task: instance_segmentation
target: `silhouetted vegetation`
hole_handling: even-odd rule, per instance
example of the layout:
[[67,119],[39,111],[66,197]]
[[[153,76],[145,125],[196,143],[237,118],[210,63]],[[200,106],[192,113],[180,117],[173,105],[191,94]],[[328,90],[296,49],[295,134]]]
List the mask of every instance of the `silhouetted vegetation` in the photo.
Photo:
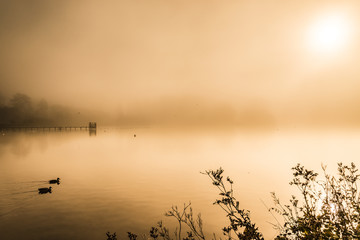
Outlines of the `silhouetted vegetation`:
[[25,94],[20,93],[15,93],[10,99],[6,99],[0,95],[0,126],[49,126],[60,125],[64,126],[74,124],[83,124],[95,118],[93,113],[86,112],[76,109],[59,105],[50,105],[47,101],[43,99],[35,101]]
[[107,237],[107,240],[117,240],[116,233],[110,234],[112,233],[108,232],[106,233]]
[[221,168],[215,171],[209,170],[204,173],[209,176],[212,181],[212,184],[218,188],[220,192],[221,199],[217,199],[213,204],[220,206],[224,210],[229,221],[229,225],[223,228],[223,233],[227,239],[234,239],[233,235],[239,239],[254,239],[259,240],[264,238],[250,218],[250,213],[248,210],[240,209],[239,203],[234,196],[233,187],[233,182],[228,176],[224,182],[223,178],[223,170]]
[[289,205],[282,205],[274,193],[272,193],[275,203],[275,207],[271,209],[283,216],[285,222],[282,226],[277,224],[280,234],[276,239],[360,239],[360,206],[359,191],[357,186],[357,182],[359,178],[358,170],[353,162],[350,166],[338,163],[338,176],[337,178],[326,173],[326,169],[323,165],[325,179],[318,180],[318,174],[299,165],[293,168],[293,179],[290,183],[298,188],[301,194],[302,200],[301,202],[293,195]]
[[[295,196],[291,197],[290,204],[281,204],[275,193],[271,193],[275,206],[267,210],[277,214],[283,218],[280,222],[274,217],[276,222],[273,226],[280,232],[275,239],[279,240],[292,239],[360,239],[360,201],[357,183],[360,176],[354,162],[349,166],[338,163],[338,176],[331,176],[326,171],[326,167],[323,166],[324,179],[318,179],[319,174],[298,164],[293,170],[293,180],[289,183],[300,191],[300,200]],[[240,239],[238,240],[265,239],[250,217],[250,212],[239,207],[239,203],[234,196],[233,181],[228,177],[224,178],[222,168],[214,171],[210,170],[203,173],[211,179],[213,185],[218,188],[220,197],[213,203],[225,211],[230,224],[222,229],[224,237],[229,240]],[[185,205],[181,210],[174,205],[164,216],[173,217],[178,221],[178,226],[172,234],[161,222],[150,229],[148,237],[143,235],[144,239],[183,240],[206,240],[203,231],[203,222],[199,213],[195,219],[190,203]],[[128,239],[137,240],[138,235],[128,232]],[[111,234],[107,232],[108,240],[116,240],[116,233]],[[216,240],[215,233],[212,239]]]
[[71,114],[69,110],[63,107],[54,105],[50,107],[46,100],[43,99],[35,103],[28,95],[17,93],[12,96],[7,102],[7,104],[2,104],[0,107],[0,125],[5,126],[10,125],[23,126],[40,125],[44,126],[48,125],[52,125],[60,121],[65,121],[71,118]]

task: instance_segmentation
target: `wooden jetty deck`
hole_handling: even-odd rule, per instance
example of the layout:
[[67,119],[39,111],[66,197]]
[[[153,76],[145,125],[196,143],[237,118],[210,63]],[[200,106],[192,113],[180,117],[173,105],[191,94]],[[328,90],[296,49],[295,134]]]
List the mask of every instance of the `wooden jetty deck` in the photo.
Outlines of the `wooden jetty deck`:
[[0,126],[0,131],[47,131],[72,131],[81,130],[96,131],[97,127],[96,122],[90,122],[88,126]]

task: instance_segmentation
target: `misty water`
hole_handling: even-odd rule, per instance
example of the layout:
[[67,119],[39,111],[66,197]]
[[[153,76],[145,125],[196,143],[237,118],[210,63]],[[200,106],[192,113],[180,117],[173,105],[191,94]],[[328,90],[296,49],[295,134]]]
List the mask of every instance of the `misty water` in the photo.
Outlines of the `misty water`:
[[[291,180],[291,168],[299,162],[310,168],[320,171],[322,163],[327,165],[330,172],[336,171],[336,163],[341,161],[345,163],[353,162],[357,163],[360,155],[360,133],[347,131],[285,131],[279,130],[267,131],[217,130],[180,130],[99,128],[96,135],[91,135],[86,131],[47,132],[37,131],[5,132],[0,135],[0,239],[106,239],[105,232],[117,232],[118,239],[125,239],[129,230],[141,236],[160,220],[173,230],[176,225],[175,220],[163,215],[173,205],[181,206],[191,201],[195,213],[201,212],[207,237],[214,232],[220,237],[222,228],[227,224],[224,212],[218,207],[212,204],[219,195],[207,176],[200,174],[201,171],[221,167],[225,169],[225,175],[231,176],[235,183],[235,195],[243,208],[249,209],[254,220],[268,239],[272,238],[276,233],[269,222],[275,223],[274,219],[268,212],[265,206],[272,207],[272,200],[269,193],[275,191],[284,202],[288,202],[289,197],[297,191],[287,183]],[[37,188],[50,186],[47,180],[61,178],[61,184],[52,184],[52,194],[38,194]]]

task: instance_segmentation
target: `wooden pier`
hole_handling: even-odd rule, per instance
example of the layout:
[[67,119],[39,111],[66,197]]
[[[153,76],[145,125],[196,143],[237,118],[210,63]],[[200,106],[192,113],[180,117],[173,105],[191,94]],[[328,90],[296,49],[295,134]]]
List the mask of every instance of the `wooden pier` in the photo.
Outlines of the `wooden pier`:
[[96,131],[97,128],[96,123],[97,122],[89,122],[89,125],[87,126],[0,126],[0,131],[47,131],[74,131],[79,130]]

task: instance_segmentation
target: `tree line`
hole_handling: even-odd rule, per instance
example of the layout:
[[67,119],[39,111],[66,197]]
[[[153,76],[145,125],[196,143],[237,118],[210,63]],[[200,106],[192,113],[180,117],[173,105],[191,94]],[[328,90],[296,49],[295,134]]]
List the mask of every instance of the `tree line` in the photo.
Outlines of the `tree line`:
[[80,112],[70,108],[59,105],[51,105],[44,99],[39,100],[35,101],[29,96],[25,94],[21,93],[15,93],[9,100],[1,96],[0,107],[0,126],[52,126],[58,124],[63,124],[72,123],[80,120]]

